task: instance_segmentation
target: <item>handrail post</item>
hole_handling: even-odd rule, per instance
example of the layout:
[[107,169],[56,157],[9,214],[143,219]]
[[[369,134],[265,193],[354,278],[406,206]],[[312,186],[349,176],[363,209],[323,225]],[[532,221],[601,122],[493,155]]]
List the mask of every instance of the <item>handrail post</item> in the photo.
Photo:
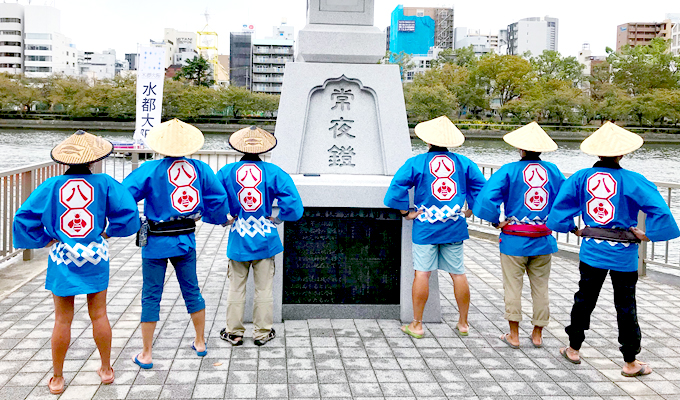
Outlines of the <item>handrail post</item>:
[[[647,246],[646,242],[642,241],[638,247],[638,275],[642,277],[646,276],[646,266]],[[646,214],[639,210],[637,228],[643,231],[647,230],[646,229]]]
[[[21,173],[21,195],[20,204],[22,204],[27,200],[34,189],[34,170],[31,170]],[[34,249],[27,249],[23,251],[23,260],[28,261],[32,259],[34,255]],[[10,226],[9,229],[13,229]]]
[[[131,155],[131,170],[133,171],[138,168],[139,164],[139,153],[137,152],[133,152]],[[146,152],[145,155],[146,157]]]

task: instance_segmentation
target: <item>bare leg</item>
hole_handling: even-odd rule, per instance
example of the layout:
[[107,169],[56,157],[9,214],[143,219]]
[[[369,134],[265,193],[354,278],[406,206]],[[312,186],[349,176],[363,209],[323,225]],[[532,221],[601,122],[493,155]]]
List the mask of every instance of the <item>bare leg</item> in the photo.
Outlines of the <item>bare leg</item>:
[[538,346],[542,345],[542,335],[543,327],[535,326],[532,332],[532,342],[536,345]]
[[460,332],[467,332],[469,328],[468,325],[468,316],[470,301],[470,292],[467,278],[465,274],[450,274],[453,281],[454,291],[455,297],[459,311],[459,319],[457,326]]
[[508,321],[510,329],[510,333],[505,335],[507,341],[514,345],[519,345],[519,322],[517,321]]
[[412,296],[414,319],[409,326],[409,328],[413,333],[420,334],[424,334],[424,330],[422,323],[424,308],[429,296],[429,279],[432,272],[417,271],[416,269],[412,289]]
[[110,359],[111,351],[112,333],[106,310],[107,290],[96,293],[87,295],[88,309],[89,315],[93,325],[93,336],[100,354],[101,362],[100,372],[102,380],[107,380],[113,377],[114,373],[111,366]]
[[142,322],[141,324],[143,344],[143,348],[142,352],[138,356],[138,360],[142,363],[147,364],[152,363],[152,352],[153,338],[157,322]]
[[63,369],[64,360],[70,343],[71,335],[71,328],[74,312],[74,296],[62,297],[53,295],[55,310],[55,322],[51,341],[53,368],[53,377],[51,381],[50,389],[57,389],[64,386]]
[[196,351],[200,352],[205,351],[205,340],[204,336],[205,324],[205,309],[198,311],[191,314],[192,321],[195,329],[196,334],[194,344]]

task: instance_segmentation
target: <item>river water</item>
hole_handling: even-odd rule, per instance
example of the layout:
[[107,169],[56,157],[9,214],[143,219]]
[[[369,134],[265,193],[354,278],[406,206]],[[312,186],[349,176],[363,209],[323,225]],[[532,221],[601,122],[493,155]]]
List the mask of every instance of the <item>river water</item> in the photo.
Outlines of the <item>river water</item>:
[[[49,152],[53,147],[72,133],[68,131],[4,130],[0,130],[0,171],[21,167],[31,164],[50,160]],[[680,144],[646,144],[640,149],[624,158],[622,162],[623,167],[641,173],[650,179],[656,181],[680,183]],[[504,164],[518,159],[517,151],[501,140],[480,140],[468,139],[462,147],[454,150],[479,163]],[[545,160],[553,162],[564,172],[573,172],[592,165],[597,158],[580,152],[578,142],[558,142],[559,149],[551,153],[546,153],[541,157]],[[204,149],[228,149],[228,134],[205,134],[205,142]],[[112,141],[130,142],[131,132],[102,132],[98,134]],[[414,154],[425,152],[427,146],[421,141],[415,138],[412,143]]]

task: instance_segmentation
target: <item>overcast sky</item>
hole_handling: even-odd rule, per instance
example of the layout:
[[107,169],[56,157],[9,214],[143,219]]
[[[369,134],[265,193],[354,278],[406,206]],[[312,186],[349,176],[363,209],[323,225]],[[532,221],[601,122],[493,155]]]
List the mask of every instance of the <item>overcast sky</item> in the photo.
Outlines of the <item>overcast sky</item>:
[[[75,0],[32,0],[32,4],[53,4],[62,11],[62,32],[71,38],[79,50],[98,51],[114,47],[120,60],[125,52],[135,52],[138,44],[149,44],[149,39],[162,40],[164,27],[192,31],[201,30],[206,25],[205,12],[210,14],[209,26],[219,34],[219,49],[221,54],[228,54],[229,32],[240,31],[243,24],[253,24],[256,30],[256,38],[271,36],[272,26],[280,24],[283,17],[299,31],[306,23],[306,0]],[[565,1],[523,0],[507,1],[495,0],[442,2],[438,0],[375,0],[375,25],[384,30],[389,24],[391,11],[399,4],[407,6],[454,6],[454,25],[493,33],[522,18],[548,15],[559,18],[558,50],[564,55],[576,55],[584,43],[590,43],[594,55],[604,55],[606,46],[615,47],[616,25],[627,22],[663,20],[666,13],[680,12],[680,4],[666,0],[656,0],[644,2],[627,0],[575,0]],[[29,0],[19,0],[25,4]]]

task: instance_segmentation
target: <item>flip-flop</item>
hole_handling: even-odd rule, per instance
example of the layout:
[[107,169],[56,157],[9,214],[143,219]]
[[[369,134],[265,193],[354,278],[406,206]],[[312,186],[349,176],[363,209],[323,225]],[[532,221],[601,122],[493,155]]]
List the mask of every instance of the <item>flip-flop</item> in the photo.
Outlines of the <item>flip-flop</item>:
[[621,370],[621,374],[625,377],[635,377],[639,376],[648,375],[652,373],[654,371],[649,370],[648,373],[645,366],[645,364],[641,364],[640,369],[634,373],[627,373]]
[[153,363],[143,363],[140,361],[138,359],[139,354],[134,357],[133,362],[143,369],[150,369],[153,367]]
[[540,344],[538,344],[534,343],[532,339],[531,341],[534,348],[541,348],[543,347],[543,343],[542,340]]
[[101,383],[105,385],[111,384],[114,382],[115,378],[115,371],[111,368],[113,373],[112,377],[108,379],[104,379],[102,376],[102,372],[101,368],[97,370],[97,374],[99,375],[101,379]]
[[56,394],[54,395],[60,394],[64,392],[64,386],[66,385],[62,385],[60,389],[55,390],[54,391],[50,385],[51,384],[53,379],[54,379],[54,376],[51,376],[48,382],[48,388],[51,394]]
[[419,339],[423,338],[424,334],[417,334],[413,332],[409,329],[409,325],[403,325],[401,329],[402,331],[403,332],[417,339]]
[[566,348],[561,348],[559,351],[562,356],[568,361],[573,364],[581,364],[581,360],[580,358],[576,360],[572,359],[568,356],[567,351],[568,347],[564,347]]
[[510,334],[503,334],[499,339],[510,347],[514,349],[520,349],[520,346],[518,345],[513,344],[508,341],[507,336]]
[[460,331],[460,329],[456,326],[455,328],[454,326],[454,331],[460,336],[465,337],[469,336],[469,332],[465,331],[467,332]]
[[197,356],[202,357],[206,356],[208,352],[207,349],[207,342],[205,345],[205,350],[201,352],[198,351],[195,346],[195,341],[194,343],[193,341],[191,346],[194,351],[196,351]]

